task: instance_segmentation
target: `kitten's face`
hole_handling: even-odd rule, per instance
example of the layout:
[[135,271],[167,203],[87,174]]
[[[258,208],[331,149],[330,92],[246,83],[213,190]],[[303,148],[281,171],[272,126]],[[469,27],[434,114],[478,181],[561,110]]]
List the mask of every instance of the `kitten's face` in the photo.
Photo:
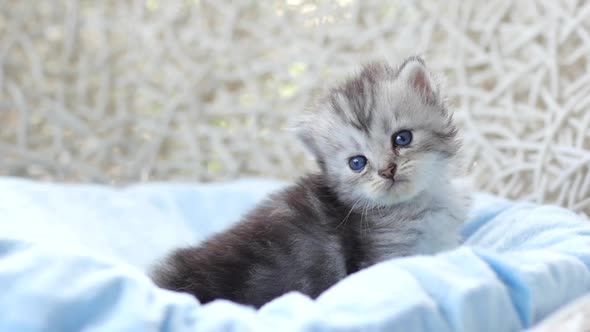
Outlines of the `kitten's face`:
[[327,177],[342,199],[361,208],[367,205],[378,206],[391,205],[410,199],[420,192],[429,189],[441,180],[448,180],[450,161],[457,152],[456,130],[440,98],[435,85],[421,59],[411,57],[397,71],[384,64],[374,64],[364,68],[361,74],[334,90],[320,103],[318,111],[303,121],[298,135],[314,154]]

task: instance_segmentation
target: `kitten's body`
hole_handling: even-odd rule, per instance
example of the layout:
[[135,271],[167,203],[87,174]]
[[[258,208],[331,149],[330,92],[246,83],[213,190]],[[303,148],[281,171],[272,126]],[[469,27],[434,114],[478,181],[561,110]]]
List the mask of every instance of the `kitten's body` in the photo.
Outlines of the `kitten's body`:
[[[458,150],[455,127],[420,59],[411,58],[396,71],[385,65],[369,66],[357,77],[331,92],[318,106],[323,111],[304,120],[299,128],[299,136],[315,156],[322,172],[304,177],[290,187],[270,197],[231,229],[212,238],[199,246],[176,251],[156,271],[155,280],[162,287],[191,293],[204,303],[219,298],[259,306],[289,291],[298,291],[314,297],[349,274],[389,258],[418,254],[432,254],[455,247],[458,243],[458,229],[466,217],[466,200],[451,183],[452,162]],[[413,130],[414,144],[402,147],[391,143],[392,136],[401,129]],[[367,165],[358,171],[352,171],[345,166],[354,155],[366,156]],[[383,170],[388,165],[393,165],[392,172],[387,178]]]

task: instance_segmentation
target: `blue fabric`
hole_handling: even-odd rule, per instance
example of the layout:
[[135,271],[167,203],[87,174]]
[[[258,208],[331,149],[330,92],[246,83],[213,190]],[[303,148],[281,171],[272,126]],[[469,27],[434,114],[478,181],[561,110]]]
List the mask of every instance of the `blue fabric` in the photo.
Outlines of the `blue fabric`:
[[[513,202],[483,194],[477,194],[471,218],[463,229],[464,245],[456,250],[434,256],[409,257],[385,262],[350,276],[314,300],[295,293],[288,294],[257,310],[225,301],[218,301],[202,306],[190,296],[157,289],[141,270],[148,256],[155,260],[169,246],[179,244],[171,240],[175,235],[184,241],[197,240],[223,229],[267,194],[283,184],[271,181],[249,180],[215,185],[151,184],[117,190],[95,186],[61,186],[0,178],[0,331],[358,331],[516,331],[531,326],[562,305],[590,291],[590,225],[586,220],[562,208]],[[89,225],[86,232],[81,226],[68,236],[61,234],[70,229],[59,225]],[[158,237],[171,227],[180,231],[170,234],[166,244]],[[100,217],[117,219],[117,224],[104,220],[106,230],[100,231]],[[135,260],[137,252],[126,247],[141,247],[141,257]],[[97,234],[104,238],[103,242],[91,240]],[[126,246],[119,244],[126,237]]]

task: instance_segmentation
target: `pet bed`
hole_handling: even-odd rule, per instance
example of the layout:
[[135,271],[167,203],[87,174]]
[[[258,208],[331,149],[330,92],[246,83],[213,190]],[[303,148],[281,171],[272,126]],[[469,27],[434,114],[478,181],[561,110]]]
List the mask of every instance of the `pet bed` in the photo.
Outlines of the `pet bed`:
[[418,256],[387,261],[350,276],[314,300],[296,293],[287,294],[258,310],[225,301],[218,301],[202,306],[191,296],[158,289],[145,274],[151,263],[173,247],[200,240],[227,227],[243,213],[270,192],[278,189],[283,183],[253,179],[214,184],[146,184],[117,189],[100,186],[48,184],[9,178],[0,179],[0,331],[301,331],[515,331],[531,327],[561,307],[590,291],[590,225],[587,220],[563,208],[510,201],[486,194],[476,194],[470,218],[463,228],[464,246],[436,256]]

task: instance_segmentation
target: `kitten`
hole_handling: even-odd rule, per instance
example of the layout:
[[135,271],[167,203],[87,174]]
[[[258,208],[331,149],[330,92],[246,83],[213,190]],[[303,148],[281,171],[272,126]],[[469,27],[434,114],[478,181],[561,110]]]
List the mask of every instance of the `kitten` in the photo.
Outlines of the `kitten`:
[[432,254],[458,246],[458,229],[466,218],[467,205],[462,194],[451,183],[459,149],[457,130],[433,80],[422,59],[411,56],[397,70],[381,62],[365,66],[360,74],[330,91],[316,106],[316,112],[308,114],[297,124],[297,135],[312,153],[320,167],[319,173],[305,176],[291,186],[271,196],[243,218],[240,223],[197,246],[177,250],[155,269],[154,279],[160,287],[194,294],[203,304],[218,298],[258,307],[289,291],[298,291],[314,298],[346,276],[381,261],[395,257],[419,254]]

